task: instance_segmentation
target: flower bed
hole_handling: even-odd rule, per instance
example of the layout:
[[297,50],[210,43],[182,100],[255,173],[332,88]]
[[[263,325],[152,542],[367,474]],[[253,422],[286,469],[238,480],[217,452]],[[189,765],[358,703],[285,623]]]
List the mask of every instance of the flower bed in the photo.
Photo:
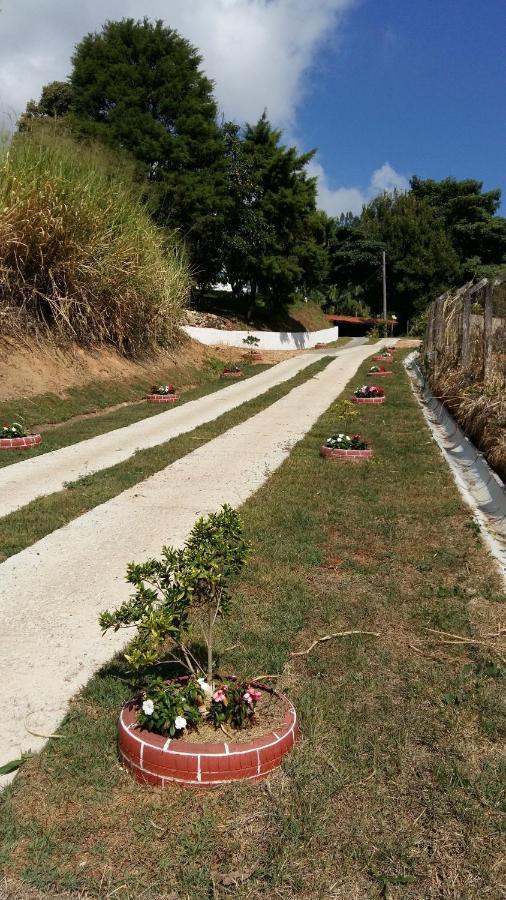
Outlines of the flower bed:
[[385,403],[384,389],[380,387],[364,385],[356,390],[352,398],[352,402],[356,404],[370,404],[377,405]]
[[249,362],[260,361],[262,360],[262,355],[260,351],[256,350],[253,350],[243,354],[243,359]]
[[239,367],[234,365],[235,366],[229,366],[225,367],[220,377],[223,378],[238,378],[242,377],[242,371]]
[[147,401],[151,403],[174,403],[178,401],[179,397],[174,386],[172,385],[161,385],[159,386],[153,386],[150,393],[147,396]]
[[372,357],[373,361],[385,362],[389,362],[393,361],[394,358],[392,354],[388,353],[384,352],[386,353],[381,353],[376,355]]
[[320,447],[320,455],[325,458],[333,460],[335,459],[354,460],[364,460],[372,458],[373,454],[373,449],[357,434],[351,436],[346,434],[341,433],[333,436],[327,440],[325,444]]
[[5,423],[0,430],[0,450],[18,449],[18,450],[31,448],[40,444],[42,439],[41,434],[27,434],[23,426],[17,422]]
[[138,781],[164,787],[169,784],[176,783],[194,786],[214,785],[241,780],[257,780],[281,765],[283,757],[292,749],[299,733],[295,707],[286,697],[263,685],[257,685],[258,691],[275,695],[282,704],[283,716],[277,727],[263,735],[247,741],[222,740],[202,743],[153,733],[140,725],[138,719],[141,707],[140,700],[132,700],[123,707],[119,721],[119,752],[122,761]]
[[[230,610],[229,581],[242,570],[251,549],[243,537],[241,521],[236,512],[225,505],[220,512],[198,520],[182,548],[164,547],[161,560],[151,559],[142,564],[129,563],[126,579],[136,590],[117,610],[103,612],[99,619],[103,631],[136,626],[136,635],[124,655],[137,683],[137,696],[123,707],[118,724],[120,758],[139,781],[162,786],[173,782],[191,785],[224,783],[241,779],[254,780],[276,768],[295,742],[298,732],[295,710],[287,698],[270,688],[230,676],[223,678],[214,672],[214,630],[217,620]],[[153,674],[153,665],[171,660],[187,669],[188,675],[169,681]],[[194,628],[199,626],[207,648],[207,661],[203,659],[202,648],[194,643]]]
[[393,374],[392,370],[387,370],[382,366],[373,365],[367,374],[372,376],[379,377],[383,377],[392,376]]

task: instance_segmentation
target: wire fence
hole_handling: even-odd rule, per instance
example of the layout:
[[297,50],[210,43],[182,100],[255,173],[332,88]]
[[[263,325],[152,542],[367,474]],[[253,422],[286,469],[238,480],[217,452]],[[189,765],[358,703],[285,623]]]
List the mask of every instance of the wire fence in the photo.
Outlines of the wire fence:
[[447,370],[461,369],[467,380],[488,382],[492,380],[506,386],[506,275],[490,279],[483,279],[476,284],[469,283],[456,290],[449,291],[437,298],[428,308],[427,328],[425,338],[426,367],[431,381],[436,383],[443,372]]
[[501,479],[506,483],[506,275],[491,279],[483,279],[477,284],[469,283],[456,290],[450,291],[437,298],[428,308],[428,322],[424,345],[424,371],[434,395],[441,400],[466,434],[484,454]]

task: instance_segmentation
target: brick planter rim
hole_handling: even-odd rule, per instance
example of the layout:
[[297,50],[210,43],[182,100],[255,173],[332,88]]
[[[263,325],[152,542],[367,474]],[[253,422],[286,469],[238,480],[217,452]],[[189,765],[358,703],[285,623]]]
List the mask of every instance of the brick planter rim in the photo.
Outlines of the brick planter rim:
[[352,402],[356,404],[371,404],[376,405],[385,403],[385,395],[381,396],[371,397],[364,398],[366,397],[359,397],[353,396],[351,399]]
[[222,378],[239,378],[243,375],[242,371],[238,371],[240,372],[222,372],[220,376]]
[[376,377],[380,377],[391,376],[394,374],[393,371],[388,370],[384,370],[386,371],[374,372],[371,371],[367,374]]
[[179,399],[179,394],[148,394],[146,397],[147,402],[154,403],[176,403]]
[[295,707],[287,697],[274,689],[259,683],[254,684],[258,688],[277,697],[284,705],[284,718],[280,725],[265,734],[248,742],[222,741],[200,743],[168,738],[148,731],[137,724],[137,715],[140,704],[140,696],[124,703],[118,722],[118,745],[120,760],[138,782],[164,787],[173,784],[196,787],[211,786],[245,780],[254,781],[264,777],[271,771],[280,766],[283,758],[293,747],[300,733]]
[[374,452],[372,447],[362,450],[355,450],[336,448],[332,448],[322,445],[320,448],[320,455],[325,458],[332,460],[336,460],[355,461],[371,459],[373,456]]
[[376,362],[392,362],[394,359],[393,355],[385,356],[376,355],[372,357],[372,360]]
[[41,434],[31,434],[24,437],[10,438],[0,438],[0,449],[6,450],[11,449],[27,449],[39,445],[42,440]]

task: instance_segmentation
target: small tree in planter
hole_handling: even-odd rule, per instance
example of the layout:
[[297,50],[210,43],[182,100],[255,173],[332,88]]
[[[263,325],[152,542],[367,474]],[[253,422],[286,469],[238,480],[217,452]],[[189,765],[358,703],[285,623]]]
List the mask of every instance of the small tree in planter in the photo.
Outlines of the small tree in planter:
[[251,365],[254,359],[260,359],[261,355],[257,349],[260,342],[259,338],[251,334],[250,334],[242,341],[246,346],[248,351],[247,356]]
[[103,612],[98,620],[104,632],[111,628],[117,631],[123,627],[137,626],[138,633],[125,656],[132,669],[137,675],[159,661],[168,648],[171,658],[182,662],[193,676],[202,675],[204,670],[191,651],[190,647],[197,624],[204,635],[207,646],[207,677],[209,686],[213,686],[213,644],[214,630],[217,620],[228,612],[230,597],[228,587],[231,578],[240,572],[247,559],[249,548],[242,535],[242,527],[238,514],[226,504],[220,512],[198,519],[182,548],[163,547],[161,560],[150,559],[141,564],[131,563],[127,569],[127,581],[135,590],[131,598],[124,602],[114,613]]
[[[119,721],[119,754],[138,780],[164,786],[168,782],[199,784],[259,777],[277,766],[295,742],[298,732],[295,710],[288,700],[271,688],[240,681],[231,676],[217,681],[213,666],[214,631],[218,619],[228,613],[230,605],[229,581],[241,571],[249,554],[249,546],[243,537],[240,519],[234,510],[225,505],[220,512],[198,520],[182,549],[164,548],[161,560],[149,560],[142,564],[129,564],[126,580],[135,587],[133,595],[114,612],[103,612],[99,618],[103,630],[137,626],[138,633],[125,654],[142,693],[123,707]],[[236,729],[256,724],[255,707],[262,694],[273,695],[283,708],[275,732],[253,739],[253,745],[241,743],[200,743],[184,740],[184,734],[200,727],[214,730],[227,724]],[[168,656],[187,667],[189,676],[168,681],[154,676],[149,673]],[[207,646],[207,664],[198,659],[192,640],[200,629]]]

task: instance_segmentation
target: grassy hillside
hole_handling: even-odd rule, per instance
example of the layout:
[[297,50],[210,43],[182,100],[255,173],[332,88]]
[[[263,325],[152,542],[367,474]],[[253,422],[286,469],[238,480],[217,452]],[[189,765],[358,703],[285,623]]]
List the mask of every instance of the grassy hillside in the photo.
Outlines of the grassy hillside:
[[49,333],[56,339],[75,340],[82,345],[109,343],[128,356],[145,353],[149,348],[168,345],[174,336],[190,287],[190,275],[184,253],[174,238],[156,228],[130,186],[119,178],[104,150],[76,143],[70,137],[44,129],[17,135],[0,160],[0,296],[3,332],[15,335]]

